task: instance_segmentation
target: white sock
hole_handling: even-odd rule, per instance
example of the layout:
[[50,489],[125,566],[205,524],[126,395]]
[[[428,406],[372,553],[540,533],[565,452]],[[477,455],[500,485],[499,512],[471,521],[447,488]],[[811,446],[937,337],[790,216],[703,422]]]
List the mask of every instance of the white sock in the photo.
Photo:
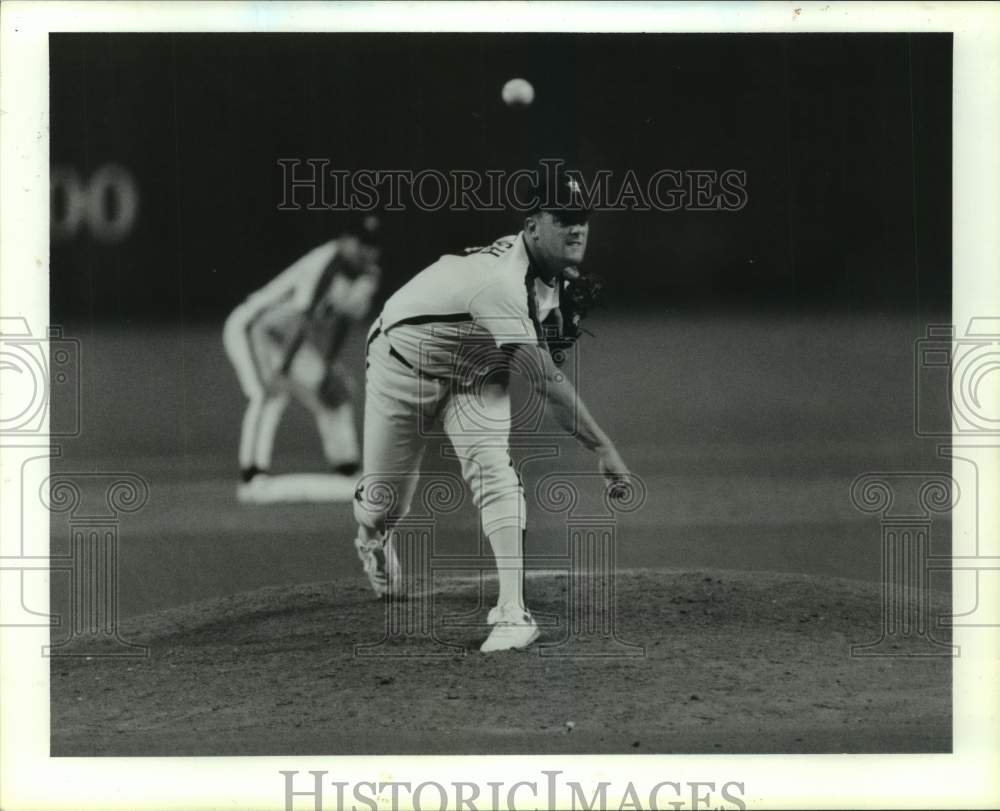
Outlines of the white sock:
[[498,606],[515,605],[521,610],[525,610],[523,591],[523,562],[522,539],[523,532],[519,527],[511,526],[496,530],[488,536],[496,561],[499,583]]

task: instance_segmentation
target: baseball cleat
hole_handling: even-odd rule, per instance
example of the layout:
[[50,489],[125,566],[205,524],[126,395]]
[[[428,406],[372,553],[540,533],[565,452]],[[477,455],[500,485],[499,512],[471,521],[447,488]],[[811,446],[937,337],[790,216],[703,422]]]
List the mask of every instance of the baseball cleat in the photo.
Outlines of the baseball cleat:
[[517,605],[510,604],[505,606],[497,606],[488,613],[487,622],[494,627],[480,649],[484,653],[506,650],[526,648],[539,637],[539,630],[530,613],[525,609]]
[[390,537],[382,539],[376,538],[366,541],[359,537],[354,541],[358,556],[362,563],[364,571],[375,593],[381,597],[398,596],[401,591],[399,565]]
[[357,478],[361,466],[360,462],[353,461],[331,466],[331,472],[335,475],[351,478]]
[[268,499],[270,479],[269,475],[261,472],[254,475],[247,481],[241,482],[237,487],[237,500],[243,504],[258,504],[265,503]]
[[501,619],[507,609],[507,606],[497,605],[490,609],[486,621],[489,626],[495,626]]

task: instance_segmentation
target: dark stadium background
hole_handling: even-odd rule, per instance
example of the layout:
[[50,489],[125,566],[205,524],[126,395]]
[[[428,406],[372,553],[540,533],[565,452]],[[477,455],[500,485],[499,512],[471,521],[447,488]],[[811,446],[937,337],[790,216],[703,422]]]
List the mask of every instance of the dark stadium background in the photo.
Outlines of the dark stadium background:
[[[112,324],[218,319],[252,289],[339,227],[337,213],[277,212],[283,190],[278,158],[327,158],[335,168],[479,169],[527,166],[530,156],[567,157],[586,171],[635,169],[641,179],[660,168],[745,169],[749,204],[739,213],[607,214],[595,217],[589,266],[609,277],[614,299],[672,308],[803,308],[934,313],[949,312],[951,35],[391,35],[54,35],[51,39],[51,161],[86,176],[108,161],[124,165],[137,179],[142,207],[135,231],[121,245],[101,246],[81,235],[52,245],[52,302],[54,319],[89,318]],[[386,217],[388,291],[446,250],[494,238],[517,220],[499,215],[407,212]],[[501,104],[499,88],[511,76],[526,76],[537,88],[537,102],[525,113]]]
[[[253,511],[238,507],[233,494],[242,396],[221,347],[221,321],[241,299],[344,224],[341,213],[281,211],[281,158],[326,158],[338,169],[514,168],[535,157],[567,157],[583,169],[635,170],[641,178],[659,169],[745,169],[749,202],[740,212],[604,213],[594,215],[587,266],[608,278],[608,308],[596,314],[575,359],[580,390],[651,492],[646,508],[625,520],[619,562],[624,566],[768,569],[878,580],[881,560],[877,517],[851,507],[850,482],[869,470],[946,470],[933,442],[914,435],[914,396],[942,405],[942,393],[915,389],[914,344],[931,324],[951,320],[951,35],[349,35],[53,34],[51,38],[51,165],[87,178],[107,163],[124,166],[136,180],[140,207],[133,231],[116,244],[101,243],[84,230],[51,243],[51,321],[80,343],[80,435],[64,440],[56,466],[67,471],[132,471],[150,481],[150,505],[121,524],[121,605],[126,614],[264,585],[306,582],[355,571],[350,505],[295,506]],[[518,222],[507,215],[409,211],[385,217],[384,296],[437,256],[511,232]],[[318,439],[305,411],[293,409],[277,434],[276,470],[321,469]],[[500,101],[500,86],[514,75],[530,79],[538,96],[528,111],[509,110]],[[562,526],[530,507],[529,553],[558,546]],[[445,543],[464,549],[476,532],[471,507],[446,519]],[[566,440],[559,465],[592,472],[593,459]],[[360,378],[363,336],[354,334],[344,357]],[[59,420],[78,404],[56,390],[52,411]],[[52,519],[53,549],[66,545],[65,521]],[[935,534],[935,550],[948,551],[948,526]]]

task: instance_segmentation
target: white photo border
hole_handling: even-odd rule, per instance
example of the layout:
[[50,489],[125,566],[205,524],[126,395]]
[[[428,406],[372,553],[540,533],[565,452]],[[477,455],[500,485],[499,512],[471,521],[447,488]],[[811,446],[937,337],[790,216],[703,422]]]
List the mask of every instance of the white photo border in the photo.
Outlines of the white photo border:
[[[23,316],[30,324],[48,324],[49,189],[48,33],[58,31],[201,32],[411,31],[799,32],[954,31],[954,287],[953,324],[962,325],[975,316],[1000,315],[997,275],[1000,264],[1000,155],[1000,6],[995,4],[851,3],[504,3],[30,2],[14,0],[0,6],[0,148],[2,152],[2,195],[0,199],[0,298],[3,314]],[[562,770],[561,780],[607,781],[622,789],[630,780],[648,786],[665,780],[743,782],[748,808],[995,807],[1000,804],[1000,723],[1000,636],[995,628],[955,628],[954,641],[963,651],[954,662],[954,753],[950,755],[642,756],[94,758],[49,758],[49,661],[38,655],[49,629],[0,627],[0,758],[0,807],[7,809],[92,809],[284,808],[284,783],[279,770],[327,770],[328,780],[505,781],[540,778],[542,769]],[[21,523],[48,538],[48,513],[36,502],[22,517],[15,489],[5,486],[15,476],[23,448],[3,447],[2,530],[4,553],[19,539]],[[1000,492],[996,448],[984,448],[980,493]],[[996,513],[986,509],[979,518],[982,547],[999,556]],[[956,514],[955,539],[967,530]]]

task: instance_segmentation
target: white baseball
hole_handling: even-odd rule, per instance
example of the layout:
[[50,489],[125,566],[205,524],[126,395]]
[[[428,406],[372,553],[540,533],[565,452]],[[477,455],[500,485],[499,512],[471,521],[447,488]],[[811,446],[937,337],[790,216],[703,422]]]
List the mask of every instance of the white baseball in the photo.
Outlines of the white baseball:
[[522,78],[512,78],[505,83],[501,92],[502,100],[509,106],[528,106],[533,102],[535,94],[534,89],[530,82]]

